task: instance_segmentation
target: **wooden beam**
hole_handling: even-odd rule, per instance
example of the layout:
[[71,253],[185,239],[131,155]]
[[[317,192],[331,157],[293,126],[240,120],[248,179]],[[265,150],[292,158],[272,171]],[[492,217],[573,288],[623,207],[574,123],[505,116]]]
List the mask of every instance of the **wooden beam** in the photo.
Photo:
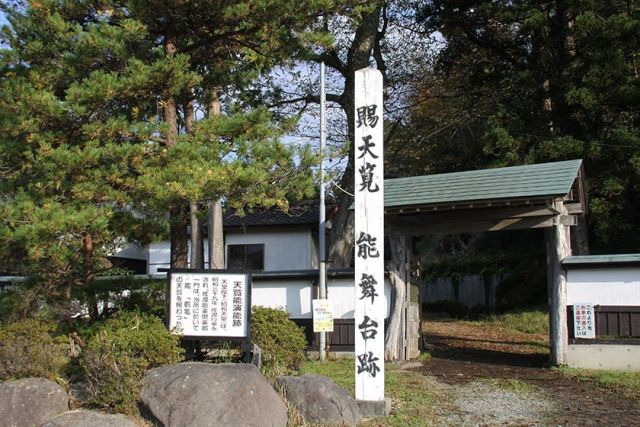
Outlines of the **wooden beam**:
[[397,225],[393,228],[400,234],[417,236],[418,235],[424,235],[446,233],[478,232],[493,231],[501,231],[521,229],[540,228],[553,227],[553,217],[534,217],[532,218],[514,218],[498,220],[470,221],[448,221],[444,220],[412,225]]
[[580,214],[584,213],[584,208],[582,204],[580,203],[566,203],[564,205],[567,210],[568,214]]
[[398,214],[396,213],[408,214],[420,212],[444,212],[460,210],[474,210],[500,208],[506,208],[520,206],[528,208],[536,206],[541,207],[548,205],[553,198],[548,197],[546,198],[538,198],[532,199],[526,198],[502,200],[483,200],[466,202],[462,201],[457,202],[436,204],[390,206],[385,208],[385,214]]
[[428,224],[441,221],[454,222],[473,222],[487,220],[491,221],[516,218],[551,217],[560,213],[550,207],[531,206],[529,207],[507,208],[483,209],[479,209],[459,211],[437,212],[423,212],[399,213],[393,214],[389,213],[385,214],[387,222],[398,225],[417,224]]

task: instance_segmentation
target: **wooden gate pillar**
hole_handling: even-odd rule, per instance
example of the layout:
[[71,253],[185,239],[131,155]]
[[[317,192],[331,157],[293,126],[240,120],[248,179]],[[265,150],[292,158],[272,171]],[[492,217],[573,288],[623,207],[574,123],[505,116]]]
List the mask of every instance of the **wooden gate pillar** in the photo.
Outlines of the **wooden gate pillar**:
[[564,224],[564,208],[561,202],[558,202],[556,208],[561,214],[555,217],[553,226],[546,230],[548,270],[548,291],[550,307],[550,356],[552,365],[561,365],[566,363],[566,359],[568,344],[567,315],[566,305],[567,297],[567,285],[566,274],[563,270],[561,264],[562,259],[571,255],[570,227]]

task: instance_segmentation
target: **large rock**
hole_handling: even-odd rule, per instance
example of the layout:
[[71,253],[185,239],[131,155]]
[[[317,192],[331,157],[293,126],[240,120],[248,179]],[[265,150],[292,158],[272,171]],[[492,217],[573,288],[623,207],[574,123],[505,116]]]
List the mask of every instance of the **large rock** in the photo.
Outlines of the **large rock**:
[[329,378],[313,374],[306,374],[300,377],[282,376],[276,380],[276,384],[282,388],[288,401],[297,409],[307,423],[331,424],[356,426],[360,419],[360,411],[356,400],[344,389],[336,384]]
[[145,377],[141,397],[143,414],[158,424],[167,427],[187,426],[194,427],[225,426],[285,426],[287,422],[287,408],[278,394],[260,373],[256,366],[249,364],[212,364],[192,362],[175,365],[167,365],[148,371]]
[[43,424],[41,427],[139,427],[136,423],[124,415],[120,414],[107,414],[94,411],[80,410],[74,411],[66,412],[56,416]]
[[0,424],[4,426],[19,427],[30,427],[37,426],[60,413],[67,411],[69,398],[66,391],[60,386],[54,382],[43,378],[27,378],[18,380],[0,383]]

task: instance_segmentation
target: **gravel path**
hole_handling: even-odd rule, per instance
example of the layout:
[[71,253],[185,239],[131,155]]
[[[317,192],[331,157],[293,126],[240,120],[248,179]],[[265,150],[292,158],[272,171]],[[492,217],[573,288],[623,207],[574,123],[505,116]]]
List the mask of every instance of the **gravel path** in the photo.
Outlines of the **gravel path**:
[[545,351],[546,337],[507,332],[475,324],[460,322],[425,322],[425,332],[429,350],[433,356],[430,360],[406,364],[402,369],[419,372],[426,376],[441,397],[435,420],[425,420],[425,425],[450,426],[640,426],[640,402],[628,398],[590,383],[563,376],[559,371],[545,367],[548,357]]

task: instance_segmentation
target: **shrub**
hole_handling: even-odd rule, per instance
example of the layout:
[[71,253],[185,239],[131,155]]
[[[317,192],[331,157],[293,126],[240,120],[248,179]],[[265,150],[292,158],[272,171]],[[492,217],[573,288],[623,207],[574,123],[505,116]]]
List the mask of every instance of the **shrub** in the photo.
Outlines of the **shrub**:
[[32,319],[27,319],[5,325],[0,328],[0,380],[17,379],[27,377],[44,377],[52,380],[60,377],[60,373],[69,361],[67,356],[68,346],[66,337],[53,337],[56,329],[54,322]]
[[304,356],[304,350],[308,345],[302,328],[298,326],[288,318],[288,313],[284,310],[255,306],[252,311],[251,328],[252,339],[262,350],[263,373],[268,376],[273,376],[293,369]]
[[146,370],[164,364],[176,363],[181,360],[183,349],[179,347],[179,338],[171,335],[157,317],[136,312],[121,312],[115,317],[98,326],[94,335],[89,338],[81,359],[81,364],[86,376],[91,403],[109,411],[135,414],[137,401],[141,385],[141,380]]

